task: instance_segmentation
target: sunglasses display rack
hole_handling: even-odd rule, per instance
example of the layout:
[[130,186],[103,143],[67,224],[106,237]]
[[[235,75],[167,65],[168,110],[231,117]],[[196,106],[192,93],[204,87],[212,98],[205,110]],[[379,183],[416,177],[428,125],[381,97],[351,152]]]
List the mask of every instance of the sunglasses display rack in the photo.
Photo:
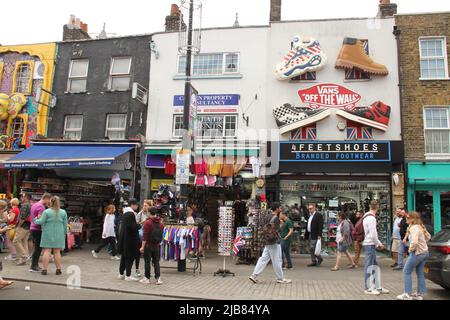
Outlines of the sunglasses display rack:
[[214,277],[218,275],[225,277],[230,275],[235,276],[235,274],[230,271],[226,269],[226,258],[231,257],[232,253],[233,244],[234,238],[234,209],[229,206],[223,206],[219,208],[218,236],[218,249],[219,255],[223,257],[223,268],[214,273]]

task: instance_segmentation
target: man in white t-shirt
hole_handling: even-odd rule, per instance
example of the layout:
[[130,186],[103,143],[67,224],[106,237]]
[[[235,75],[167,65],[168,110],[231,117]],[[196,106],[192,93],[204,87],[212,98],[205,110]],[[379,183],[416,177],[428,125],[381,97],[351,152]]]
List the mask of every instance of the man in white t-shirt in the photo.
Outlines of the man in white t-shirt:
[[389,294],[389,290],[385,289],[381,286],[381,272],[376,259],[376,252],[377,248],[381,250],[385,248],[378,238],[376,216],[379,209],[379,205],[377,201],[372,201],[370,205],[370,211],[363,216],[363,224],[365,237],[363,243],[365,254],[365,266],[364,270],[365,276],[365,294],[372,295]]

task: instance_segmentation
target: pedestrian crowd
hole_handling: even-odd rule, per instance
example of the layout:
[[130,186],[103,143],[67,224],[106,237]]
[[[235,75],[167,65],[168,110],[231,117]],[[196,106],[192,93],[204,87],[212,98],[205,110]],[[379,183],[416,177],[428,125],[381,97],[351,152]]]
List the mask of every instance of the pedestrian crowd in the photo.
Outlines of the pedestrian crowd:
[[[66,211],[61,208],[60,197],[45,193],[39,201],[32,205],[30,195],[23,193],[21,200],[14,198],[8,203],[0,200],[0,250],[8,249],[9,253],[5,260],[13,261],[19,266],[30,265],[29,271],[47,276],[50,261],[54,261],[56,268],[55,275],[62,275],[62,252],[66,247],[66,238],[68,231],[68,219]],[[152,265],[156,285],[162,285],[160,261],[160,256],[164,225],[151,201],[145,201],[141,211],[137,200],[131,199],[120,216],[115,205],[109,204],[104,209],[104,214],[101,243],[92,253],[93,258],[98,258],[101,251],[107,247],[112,260],[120,260],[118,279],[126,281],[138,281],[145,285],[151,284],[151,270]],[[372,201],[368,213],[358,212],[358,219],[354,225],[343,212],[338,214],[338,224],[336,237],[337,249],[336,263],[331,270],[335,272],[341,270],[341,263],[344,256],[349,260],[348,269],[358,269],[362,249],[365,253],[364,270],[364,293],[368,295],[389,294],[389,290],[382,287],[380,270],[377,260],[377,251],[385,248],[378,238],[377,227],[378,202]],[[397,297],[400,300],[423,300],[427,291],[424,273],[425,262],[429,256],[427,243],[431,238],[418,213],[397,209],[393,228],[392,257],[394,262],[391,266],[393,270],[402,270],[404,275],[404,293]],[[294,224],[279,203],[272,203],[270,212],[263,222],[263,239],[265,243],[264,249],[249,280],[256,284],[260,282],[259,278],[270,261],[275,272],[277,284],[291,284],[291,280],[285,278],[285,271],[294,268],[291,256],[291,244],[294,232]],[[314,203],[308,206],[309,215],[305,237],[309,240],[309,246],[311,262],[307,267],[320,267],[323,262],[321,251],[324,219]],[[418,280],[418,289],[414,292],[412,286],[412,274],[415,270]],[[0,289],[10,286],[13,282],[2,279],[0,274]],[[192,208],[187,211],[187,224],[194,223]],[[144,274],[139,270],[142,256],[144,261]],[[354,244],[355,256],[350,255],[349,249]],[[42,268],[38,265],[42,254]],[[0,260],[0,273],[4,267]]]
[[[385,249],[378,237],[377,226],[377,216],[379,209],[378,201],[372,201],[370,205],[370,211],[366,213],[358,212],[356,224],[352,223],[344,212],[338,213],[338,224],[336,237],[337,247],[336,264],[330,271],[341,271],[341,261],[344,256],[349,260],[348,269],[356,269],[360,267],[359,262],[362,250],[365,254],[364,269],[364,294],[369,295],[378,295],[391,293],[381,285],[381,270],[378,265],[377,258],[377,250]],[[404,293],[398,296],[398,300],[423,300],[427,291],[424,273],[425,262],[429,256],[427,243],[432,238],[417,212],[406,213],[404,209],[400,208],[396,212],[393,231],[392,256],[395,262],[390,266],[394,271],[402,270],[404,275]],[[291,243],[294,231],[294,224],[278,203],[274,203],[271,207],[271,214],[264,220],[263,237],[265,244],[263,252],[252,274],[249,278],[255,284],[261,282],[258,278],[271,261],[276,277],[277,284],[290,284],[292,281],[284,277],[284,271],[293,269],[293,265],[291,257]],[[321,253],[321,247],[324,219],[314,203],[308,206],[309,215],[305,237],[309,240],[309,246],[311,262],[307,267],[321,267],[323,260]],[[414,293],[412,286],[412,274],[415,270],[418,280],[418,287]],[[355,249],[355,256],[350,255],[349,249],[353,244]]]

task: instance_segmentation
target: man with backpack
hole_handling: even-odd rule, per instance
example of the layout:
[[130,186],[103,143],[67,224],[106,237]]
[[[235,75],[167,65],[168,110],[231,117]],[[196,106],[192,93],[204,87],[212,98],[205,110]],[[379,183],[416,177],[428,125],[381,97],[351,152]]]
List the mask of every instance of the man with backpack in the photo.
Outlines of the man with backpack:
[[279,203],[274,203],[271,207],[272,214],[269,221],[264,221],[263,234],[263,240],[265,243],[264,251],[257,264],[254,270],[253,275],[249,277],[250,281],[256,284],[260,281],[257,278],[264,270],[269,262],[271,261],[277,278],[277,283],[282,284],[288,284],[293,281],[284,278],[282,267],[282,251],[280,241],[281,241],[280,230],[280,221],[279,216],[281,212],[281,207]]
[[164,283],[161,281],[160,268],[160,246],[163,239],[163,231],[164,227],[160,217],[157,216],[157,210],[154,206],[149,209],[149,219],[145,222],[144,227],[144,232],[142,244],[140,251],[144,256],[145,266],[145,278],[140,281],[143,284],[150,284],[151,270],[151,263],[153,263],[155,273],[156,285],[161,285]]
[[376,258],[376,249],[384,250],[384,246],[378,238],[376,216],[379,209],[379,205],[377,201],[372,201],[370,204],[370,211],[364,215],[362,219],[356,224],[354,232],[357,238],[356,241],[361,240],[363,234],[363,242],[362,242],[365,253],[365,265],[364,269],[365,277],[365,294],[372,295],[389,294],[389,290],[385,289],[381,286],[381,275]]

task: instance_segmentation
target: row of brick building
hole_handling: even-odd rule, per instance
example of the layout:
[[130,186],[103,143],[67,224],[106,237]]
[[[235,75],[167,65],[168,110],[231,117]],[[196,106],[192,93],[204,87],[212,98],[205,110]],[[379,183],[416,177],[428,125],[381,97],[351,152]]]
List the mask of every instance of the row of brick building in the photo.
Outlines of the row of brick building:
[[[352,211],[365,209],[369,200],[378,199],[383,203],[383,229],[388,243],[394,209],[407,204],[408,209],[420,211],[432,231],[437,231],[450,220],[450,107],[448,59],[449,12],[412,14],[397,14],[397,6],[389,1],[381,1],[377,18],[361,18],[297,21],[281,21],[281,0],[271,0],[270,25],[242,27],[236,22],[231,28],[213,28],[202,31],[202,52],[194,57],[192,82],[199,93],[199,155],[208,159],[229,156],[248,165],[231,176],[248,194],[265,194],[269,200],[281,200],[287,205],[315,202],[328,211],[343,210]],[[150,196],[161,183],[174,184],[174,173],[167,169],[168,156],[181,147],[182,114],[185,58],[177,49],[180,13],[173,7],[166,21],[166,31],[152,34],[109,38],[105,31],[96,39],[90,39],[86,24],[73,17],[64,28],[64,40],[56,43],[9,46],[0,46],[1,164],[1,195],[16,194],[24,184],[26,190],[38,194],[44,187],[58,193],[72,184],[109,180],[118,171],[128,193],[143,199]],[[321,62],[296,77],[279,70],[278,63],[309,41],[313,50],[320,50]],[[344,58],[345,50],[359,50],[352,47],[360,43],[358,58],[376,63],[379,72],[359,68]],[[73,200],[74,208],[83,208],[82,202],[96,204],[103,195],[91,195]],[[364,109],[383,111],[385,120],[369,119]],[[306,114],[308,119],[291,123],[285,112]],[[262,173],[253,171],[262,162]],[[94,192],[95,188],[85,187],[84,192]],[[215,209],[205,215],[214,218]]]

